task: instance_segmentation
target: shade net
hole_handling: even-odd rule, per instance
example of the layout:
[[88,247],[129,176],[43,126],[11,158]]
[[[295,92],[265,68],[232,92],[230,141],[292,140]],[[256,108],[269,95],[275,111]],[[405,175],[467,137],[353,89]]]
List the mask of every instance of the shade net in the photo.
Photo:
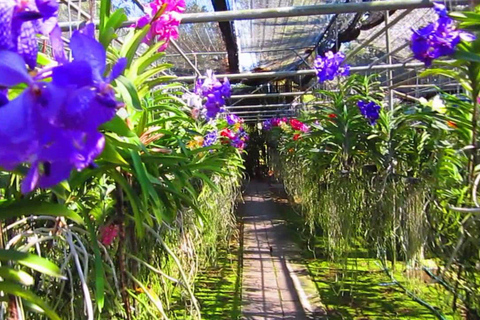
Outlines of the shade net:
[[[178,49],[171,45],[166,52],[165,61],[174,65],[170,72],[177,75],[195,75],[195,68],[204,74],[207,69],[212,69],[217,73],[242,72],[252,72],[311,69],[315,57],[330,51],[357,52],[349,57],[347,63],[353,66],[377,65],[412,61],[412,54],[408,44],[413,29],[417,29],[435,20],[436,16],[432,9],[415,9],[410,11],[400,10],[388,12],[387,22],[396,22],[386,27],[386,12],[370,12],[322,15],[250,20],[239,20],[227,23],[230,31],[221,30],[217,22],[179,25]],[[213,12],[222,2],[227,10],[274,8],[294,6],[320,5],[329,3],[370,2],[366,0],[187,0],[187,13]],[[300,91],[312,88],[316,81],[314,76],[304,76],[284,79],[270,78],[251,80],[245,79],[235,88],[238,94]],[[433,88],[421,88],[426,84],[451,84],[444,78],[417,78],[420,68],[408,71],[403,69],[391,71],[391,79],[387,71],[380,72],[380,79],[386,88],[394,86],[396,90],[416,97],[423,96]],[[92,13],[98,13],[99,1],[81,0],[64,0],[59,14],[62,21],[88,20]],[[112,0],[114,8],[123,8],[131,20],[142,15],[142,5],[151,1],[133,0]],[[263,99],[254,98],[231,101],[235,106],[246,105],[291,103],[300,99],[292,97],[281,97],[274,99]],[[238,61],[237,66],[232,66],[232,61],[227,54],[227,50],[234,51]],[[460,3],[455,0],[449,0],[444,3],[449,7],[457,7]],[[386,28],[389,34],[389,49],[387,45]],[[228,48],[226,44],[229,36],[231,41]],[[120,35],[126,34],[129,30],[123,30]],[[121,46],[121,36],[116,45]],[[388,51],[393,52],[387,59]],[[362,45],[368,40],[368,45]]]

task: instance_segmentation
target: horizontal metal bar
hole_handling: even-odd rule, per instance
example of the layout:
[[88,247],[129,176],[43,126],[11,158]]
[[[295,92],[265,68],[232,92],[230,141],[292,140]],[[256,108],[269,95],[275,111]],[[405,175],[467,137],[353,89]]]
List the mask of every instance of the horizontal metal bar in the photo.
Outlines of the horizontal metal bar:
[[271,93],[251,94],[233,95],[232,94],[231,99],[236,99],[261,98],[273,98],[286,97],[302,95],[307,94],[313,94],[313,92],[286,92],[282,93]]
[[407,41],[406,42],[398,47],[392,51],[383,55],[384,56],[379,57],[369,64],[369,67],[376,65],[377,63],[390,56],[392,56],[402,50],[407,47],[410,43],[411,42]]
[[246,115],[253,114],[251,115],[262,114],[269,114],[288,113],[295,113],[295,110],[281,109],[276,109],[274,110],[268,110],[250,111],[244,111],[234,112],[235,115]]
[[447,83],[437,83],[439,84],[432,83],[428,84],[402,85],[395,87],[395,89],[407,89],[426,88],[433,88],[437,87],[441,88],[454,87],[460,85],[459,83],[453,83],[449,82]]
[[402,9],[428,8],[433,7],[433,1],[425,0],[392,0],[388,1],[369,2],[351,3],[336,3],[316,5],[286,7],[278,8],[271,8],[244,10],[225,11],[213,12],[206,12],[183,15],[182,23],[193,23],[220,22],[238,20],[247,20],[304,16],[315,15],[322,15],[346,13],[354,13],[372,11],[399,10]]
[[[220,11],[182,14],[181,24],[216,22],[223,22],[237,20],[247,20],[303,16],[318,15],[322,15],[379,11],[407,9],[426,8],[433,7],[434,1],[428,0],[390,0],[388,1],[365,2],[353,3],[337,3],[303,6],[298,6],[275,8],[268,8],[244,10]],[[62,30],[67,30],[71,27],[76,28],[82,23],[79,20],[74,22],[60,23]],[[121,25],[127,27],[132,25],[135,21],[127,21]],[[99,21],[94,21],[97,25]]]
[[[254,72],[249,72],[233,74],[219,74],[215,76],[221,79],[225,77],[232,80],[250,79],[267,78],[280,78],[296,76],[309,75],[315,75],[316,71],[313,69],[309,69],[305,70],[285,71]],[[349,68],[352,73],[356,72],[371,71],[389,70],[404,69],[412,69],[416,68],[425,67],[424,63],[420,62],[413,62],[409,63],[404,63],[386,64],[371,66],[356,66]],[[181,76],[171,80],[173,82],[181,81],[186,82],[192,82],[197,78],[194,76]],[[447,60],[444,62],[451,62],[454,60]]]
[[[295,107],[307,105],[307,103],[287,103],[283,104],[276,104],[256,105],[245,105],[227,106],[226,109],[230,111],[234,110],[243,109],[272,108],[293,107]],[[317,101],[313,102],[309,102],[308,105],[317,105],[323,103],[322,101]]]
[[[240,53],[245,54],[251,54],[266,53],[275,52],[292,51],[306,49],[309,47],[301,47],[299,48],[285,48],[273,49],[253,50],[243,51]],[[199,56],[206,55],[223,55],[228,53],[225,51],[212,51],[210,52],[187,52],[184,54],[189,55]],[[167,54],[166,57],[173,57],[180,56],[179,54]]]
[[[314,92],[308,92],[300,91],[298,92],[269,93],[253,94],[232,95],[230,99],[244,99],[275,98],[284,97],[299,96],[307,94],[314,94]],[[422,84],[420,85],[404,85],[394,86],[394,88],[399,89],[404,89],[420,87],[443,87],[442,84]],[[228,107],[226,108],[231,110],[235,109],[248,108],[254,107],[252,108],[261,108],[265,106],[259,105],[254,106],[242,106]],[[303,103],[293,103],[288,105],[300,105]],[[381,89],[390,89],[387,87],[382,85]],[[276,107],[281,105],[266,105],[269,106],[274,106]],[[315,102],[320,104],[322,102]],[[448,86],[452,86],[450,83]]]
[[345,62],[349,60],[354,56],[361,50],[375,40],[376,40],[390,27],[394,25],[411,13],[411,10],[407,10],[397,15],[393,20],[389,22],[382,28],[376,32],[372,34],[369,35],[368,38],[364,39],[358,46],[353,48],[346,56],[344,62],[345,60]]

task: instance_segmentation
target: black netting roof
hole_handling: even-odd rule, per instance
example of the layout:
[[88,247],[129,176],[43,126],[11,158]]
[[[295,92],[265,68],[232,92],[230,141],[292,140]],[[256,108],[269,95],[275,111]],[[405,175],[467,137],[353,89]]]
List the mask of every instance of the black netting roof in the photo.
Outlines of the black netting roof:
[[[181,50],[191,62],[189,63],[181,56],[176,48],[172,45],[167,49],[166,61],[174,64],[172,74],[190,76],[196,75],[191,63],[202,73],[211,68],[217,73],[259,72],[268,71],[311,69],[316,55],[322,55],[328,51],[344,51],[347,55],[349,64],[353,66],[406,62],[413,60],[408,44],[413,28],[419,28],[434,20],[436,16],[431,9],[415,9],[410,11],[400,10],[388,12],[388,22],[394,22],[389,28],[391,60],[385,58],[388,51],[385,38],[386,12],[371,12],[302,16],[281,18],[186,24],[181,24],[179,30],[180,37],[176,42]],[[187,0],[187,13],[196,13],[230,10],[272,8],[315,5],[335,3],[382,1],[383,0]],[[315,81],[313,75],[309,76],[285,78],[242,79],[243,86],[236,87],[236,94],[287,92],[308,90]],[[421,85],[445,82],[445,79],[420,79],[416,76],[422,68],[406,70],[402,69],[391,71],[395,90],[418,97],[433,88]],[[60,15],[62,21],[88,20],[90,15],[98,11],[99,1],[95,2],[87,0],[63,0]],[[142,4],[151,1],[139,0],[111,0],[115,8],[124,8],[130,19],[142,16]],[[237,106],[245,105],[286,104],[299,100],[292,97],[283,97],[276,99],[242,99],[231,102]],[[390,85],[386,71],[380,71],[380,79],[386,88]],[[446,6],[455,6],[460,3],[456,0],[445,0]],[[364,46],[361,44],[370,39],[370,43]]]
[[[177,42],[181,49],[198,68],[202,73],[207,69],[213,69],[219,73],[235,70],[229,63],[227,51],[234,49],[238,58],[238,71],[287,70],[294,70],[312,67],[312,56],[330,51],[348,51],[376,32],[384,27],[385,12],[366,12],[344,14],[307,16],[282,18],[235,21],[228,23],[232,29],[223,34],[218,23],[181,24],[180,29],[180,36]],[[315,5],[330,3],[365,2],[369,0],[187,0],[187,13],[210,12],[223,9],[230,10],[270,8]],[[431,9],[417,9],[412,11],[390,28],[392,50],[405,44],[411,34],[411,28],[418,28],[435,19]],[[92,8],[91,1],[83,0],[64,0],[61,12],[61,20],[66,21],[86,20],[86,15],[99,8]],[[387,52],[385,38],[383,34],[348,62],[353,65],[367,65]],[[129,17],[133,19],[142,15],[141,5],[151,1],[143,0],[112,0],[114,8],[124,8]],[[175,73],[179,75],[193,75],[193,69],[178,53],[172,45],[167,51],[169,61],[175,64]],[[410,56],[409,48],[405,47],[393,56],[397,62]],[[390,20],[402,14],[404,10],[390,11]],[[455,5],[456,0],[448,0],[446,4]],[[228,43],[226,38],[231,37],[232,42]],[[78,12],[78,8],[82,9],[83,13]]]

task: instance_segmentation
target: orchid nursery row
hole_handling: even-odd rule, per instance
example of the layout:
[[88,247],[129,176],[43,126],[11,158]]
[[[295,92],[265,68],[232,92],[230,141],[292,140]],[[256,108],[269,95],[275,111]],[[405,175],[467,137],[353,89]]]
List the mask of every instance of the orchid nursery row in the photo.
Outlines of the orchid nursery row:
[[[338,82],[337,91],[317,89],[315,111],[305,111],[296,118],[276,118],[265,121],[262,126],[267,138],[269,167],[284,184],[304,223],[302,234],[309,248],[318,259],[326,258],[341,262],[345,269],[338,280],[340,288],[353,288],[349,272],[353,272],[369,259],[375,259],[392,282],[383,284],[405,293],[405,299],[411,299],[426,308],[434,319],[478,319],[480,315],[479,250],[478,189],[478,121],[480,42],[478,35],[480,20],[478,12],[448,13],[443,5],[436,4],[437,21],[413,32],[410,45],[415,58],[430,66],[422,75],[442,75],[459,80],[464,90],[465,94],[453,94],[439,91],[432,99],[418,98],[388,106],[377,76],[346,75],[347,67],[342,65],[344,55],[340,53],[317,59],[316,65],[319,81],[333,80]],[[402,276],[409,270],[427,275],[429,286],[427,292],[412,279]],[[448,63],[436,60],[444,55],[454,59]],[[432,292],[440,299],[430,300]]]

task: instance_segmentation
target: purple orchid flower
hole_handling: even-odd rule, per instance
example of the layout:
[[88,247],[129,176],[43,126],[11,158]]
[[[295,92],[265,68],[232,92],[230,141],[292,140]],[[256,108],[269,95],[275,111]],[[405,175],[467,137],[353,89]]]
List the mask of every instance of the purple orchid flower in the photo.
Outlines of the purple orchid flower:
[[368,121],[370,125],[374,126],[379,118],[379,114],[381,109],[381,107],[374,102],[372,101],[368,102],[362,101],[364,100],[360,100],[356,103],[361,113]]
[[270,131],[272,129],[273,125],[272,121],[274,120],[272,119],[268,119],[264,121],[263,120],[262,128],[263,126],[263,130],[268,131]]
[[438,16],[437,21],[429,24],[426,26],[418,30],[413,30],[410,46],[415,58],[425,63],[427,67],[431,65],[434,60],[440,57],[453,55],[456,47],[460,42],[461,40],[472,41],[475,39],[474,35],[457,29],[454,21],[449,16],[448,18],[446,7],[442,4],[438,3],[434,3],[434,8]]
[[45,77],[45,70],[39,70],[37,77],[31,77],[26,69],[24,59],[16,52],[0,50],[0,87],[8,88],[23,83],[28,87],[17,97],[0,108],[0,118],[6,119],[0,128],[0,166],[10,171],[22,163],[31,163],[30,169],[22,184],[22,192],[26,193],[31,191],[36,187],[50,187],[68,178],[72,169],[81,170],[92,165],[95,158],[102,152],[105,141],[103,135],[97,130],[100,125],[112,119],[119,104],[116,100],[110,83],[124,71],[126,59],[119,60],[108,77],[103,77],[106,67],[106,53],[102,46],[94,39],[89,31],[92,27],[88,26],[87,30],[74,32],[71,39],[71,49],[74,60],[48,70],[51,74],[51,82],[38,81]]
[[56,0],[0,0],[0,50],[8,50],[17,52],[22,56],[29,67],[33,69],[36,65],[38,50],[37,34],[48,35],[50,36],[53,50],[55,58],[63,62],[65,58],[61,38],[61,31],[59,27],[57,18],[59,5]]
[[219,133],[215,130],[213,131],[207,132],[204,138],[203,145],[205,147],[213,145],[217,140],[218,134]]
[[230,142],[231,146],[232,146],[240,150],[242,150],[244,149],[246,145],[245,141],[238,136],[235,136]]
[[349,74],[350,69],[349,65],[341,66],[345,59],[345,55],[341,52],[338,52],[334,54],[330,51],[325,54],[325,57],[317,57],[314,63],[314,67],[316,71],[319,83],[329,80],[333,80],[337,76],[345,76]]
[[241,121],[239,117],[237,115],[231,114],[227,114],[226,116],[227,124],[232,126],[233,125],[234,125]]
[[205,108],[204,112],[207,119],[213,119],[220,113],[224,111],[223,107],[224,107],[226,103],[226,99],[230,98],[231,94],[231,88],[230,83],[226,77],[223,83],[218,80],[214,75],[212,70],[207,70],[207,74],[206,79],[202,80],[197,80],[194,91],[195,93],[205,100],[204,104]]

